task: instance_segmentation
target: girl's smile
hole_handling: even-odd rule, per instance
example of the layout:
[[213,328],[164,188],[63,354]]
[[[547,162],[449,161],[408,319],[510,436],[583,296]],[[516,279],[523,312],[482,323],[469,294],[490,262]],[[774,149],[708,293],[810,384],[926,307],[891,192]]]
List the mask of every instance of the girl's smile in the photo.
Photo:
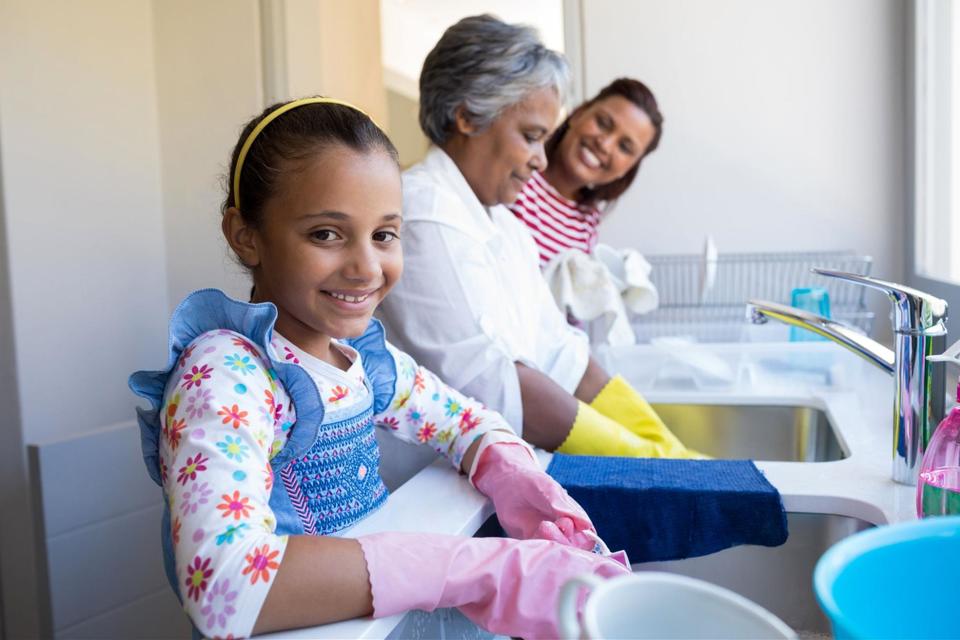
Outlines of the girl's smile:
[[382,296],[377,295],[378,289],[369,289],[365,291],[323,291],[323,293],[331,298],[334,306],[346,314],[368,315],[372,313]]
[[377,306],[402,273],[402,253],[399,239],[402,201],[399,169],[395,161],[383,151],[360,152],[340,145],[316,152],[299,166],[287,167],[277,184],[276,193],[265,203],[260,227],[248,230],[250,250],[240,256],[253,271],[256,300],[273,302],[278,308],[277,331],[312,355],[339,365],[344,363],[330,349],[330,339],[356,337],[365,331]]
[[348,293],[333,291],[324,291],[330,296],[345,303],[352,304],[360,304],[367,300],[375,291]]

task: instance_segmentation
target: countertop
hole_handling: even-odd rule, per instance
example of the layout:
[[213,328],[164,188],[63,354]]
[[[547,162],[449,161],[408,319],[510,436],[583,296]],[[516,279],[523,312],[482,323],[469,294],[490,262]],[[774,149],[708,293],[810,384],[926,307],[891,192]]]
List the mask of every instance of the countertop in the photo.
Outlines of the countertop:
[[[674,403],[811,406],[826,412],[848,457],[829,462],[785,462],[755,461],[758,467],[781,493],[786,511],[835,514],[855,517],[879,525],[915,519],[915,488],[892,482],[892,423],[894,382],[891,376],[832,343],[809,342],[805,343],[752,343],[696,345],[695,349],[716,364],[723,360],[728,377],[705,376],[696,358],[679,357],[645,344],[603,353],[600,359],[610,372],[620,372],[653,403]],[[471,536],[493,511],[487,500],[444,460],[436,460],[394,491],[385,506],[344,534],[352,537],[380,531],[419,531]],[[385,638],[403,617],[399,615],[378,620],[358,619],[328,625],[270,634],[268,638]],[[540,451],[541,462],[548,464],[551,454]]]
[[[711,344],[695,345],[679,358],[645,344],[605,353],[603,359],[609,371],[618,371],[636,385],[651,403],[677,403],[810,406],[826,412],[847,455],[843,460],[827,462],[776,462],[757,460],[756,465],[780,492],[787,512],[825,513],[857,517],[877,525],[915,519],[915,488],[893,482],[892,477],[894,379],[891,375],[832,342]],[[733,379],[720,381],[698,375],[697,359],[690,355],[695,351],[726,365]]]

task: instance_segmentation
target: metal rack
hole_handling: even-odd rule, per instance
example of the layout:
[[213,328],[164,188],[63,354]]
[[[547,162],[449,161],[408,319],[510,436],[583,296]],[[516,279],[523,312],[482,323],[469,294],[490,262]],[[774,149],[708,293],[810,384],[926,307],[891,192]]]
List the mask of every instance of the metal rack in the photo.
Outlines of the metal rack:
[[809,271],[813,266],[866,275],[870,274],[873,258],[850,251],[828,252],[738,253],[721,254],[710,260],[703,255],[663,255],[645,256],[653,268],[649,277],[659,292],[660,306],[652,312],[631,319],[639,342],[648,342],[651,338],[670,335],[687,335],[704,342],[738,342],[746,339],[746,301],[754,297],[790,305],[792,290],[797,287],[824,287],[829,293],[832,317],[869,333],[875,315],[865,307],[865,288],[836,279],[819,276]]

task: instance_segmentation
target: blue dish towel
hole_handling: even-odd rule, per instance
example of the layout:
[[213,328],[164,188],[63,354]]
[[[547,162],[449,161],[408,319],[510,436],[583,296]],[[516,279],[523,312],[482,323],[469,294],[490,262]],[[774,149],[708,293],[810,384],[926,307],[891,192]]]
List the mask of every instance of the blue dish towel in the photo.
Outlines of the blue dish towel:
[[677,460],[582,456],[555,454],[547,470],[588,513],[600,536],[612,550],[625,549],[632,563],[697,557],[740,544],[778,546],[787,540],[786,516],[779,493],[750,460]]

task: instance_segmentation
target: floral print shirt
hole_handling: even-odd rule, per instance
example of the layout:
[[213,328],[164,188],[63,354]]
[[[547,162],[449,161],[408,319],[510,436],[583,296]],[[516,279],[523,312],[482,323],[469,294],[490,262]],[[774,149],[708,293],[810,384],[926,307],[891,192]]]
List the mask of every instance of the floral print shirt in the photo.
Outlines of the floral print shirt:
[[[361,354],[343,344],[334,345],[353,363],[345,372],[304,352],[275,332],[271,344],[272,354],[263,354],[260,348],[235,331],[217,330],[198,335],[183,351],[168,380],[161,409],[160,472],[165,495],[169,503],[177,579],[184,608],[200,631],[209,636],[249,636],[284,555],[287,537],[276,534],[276,523],[268,503],[274,483],[270,460],[282,450],[296,424],[296,409],[270,366],[268,356],[301,366],[315,383],[326,410],[346,408],[362,401],[368,393]],[[431,446],[459,469],[464,453],[476,439],[491,429],[510,430],[502,417],[445,385],[434,374],[419,366],[408,355],[386,345],[396,364],[397,378],[393,400],[384,411],[374,416],[375,424],[406,440]]]

